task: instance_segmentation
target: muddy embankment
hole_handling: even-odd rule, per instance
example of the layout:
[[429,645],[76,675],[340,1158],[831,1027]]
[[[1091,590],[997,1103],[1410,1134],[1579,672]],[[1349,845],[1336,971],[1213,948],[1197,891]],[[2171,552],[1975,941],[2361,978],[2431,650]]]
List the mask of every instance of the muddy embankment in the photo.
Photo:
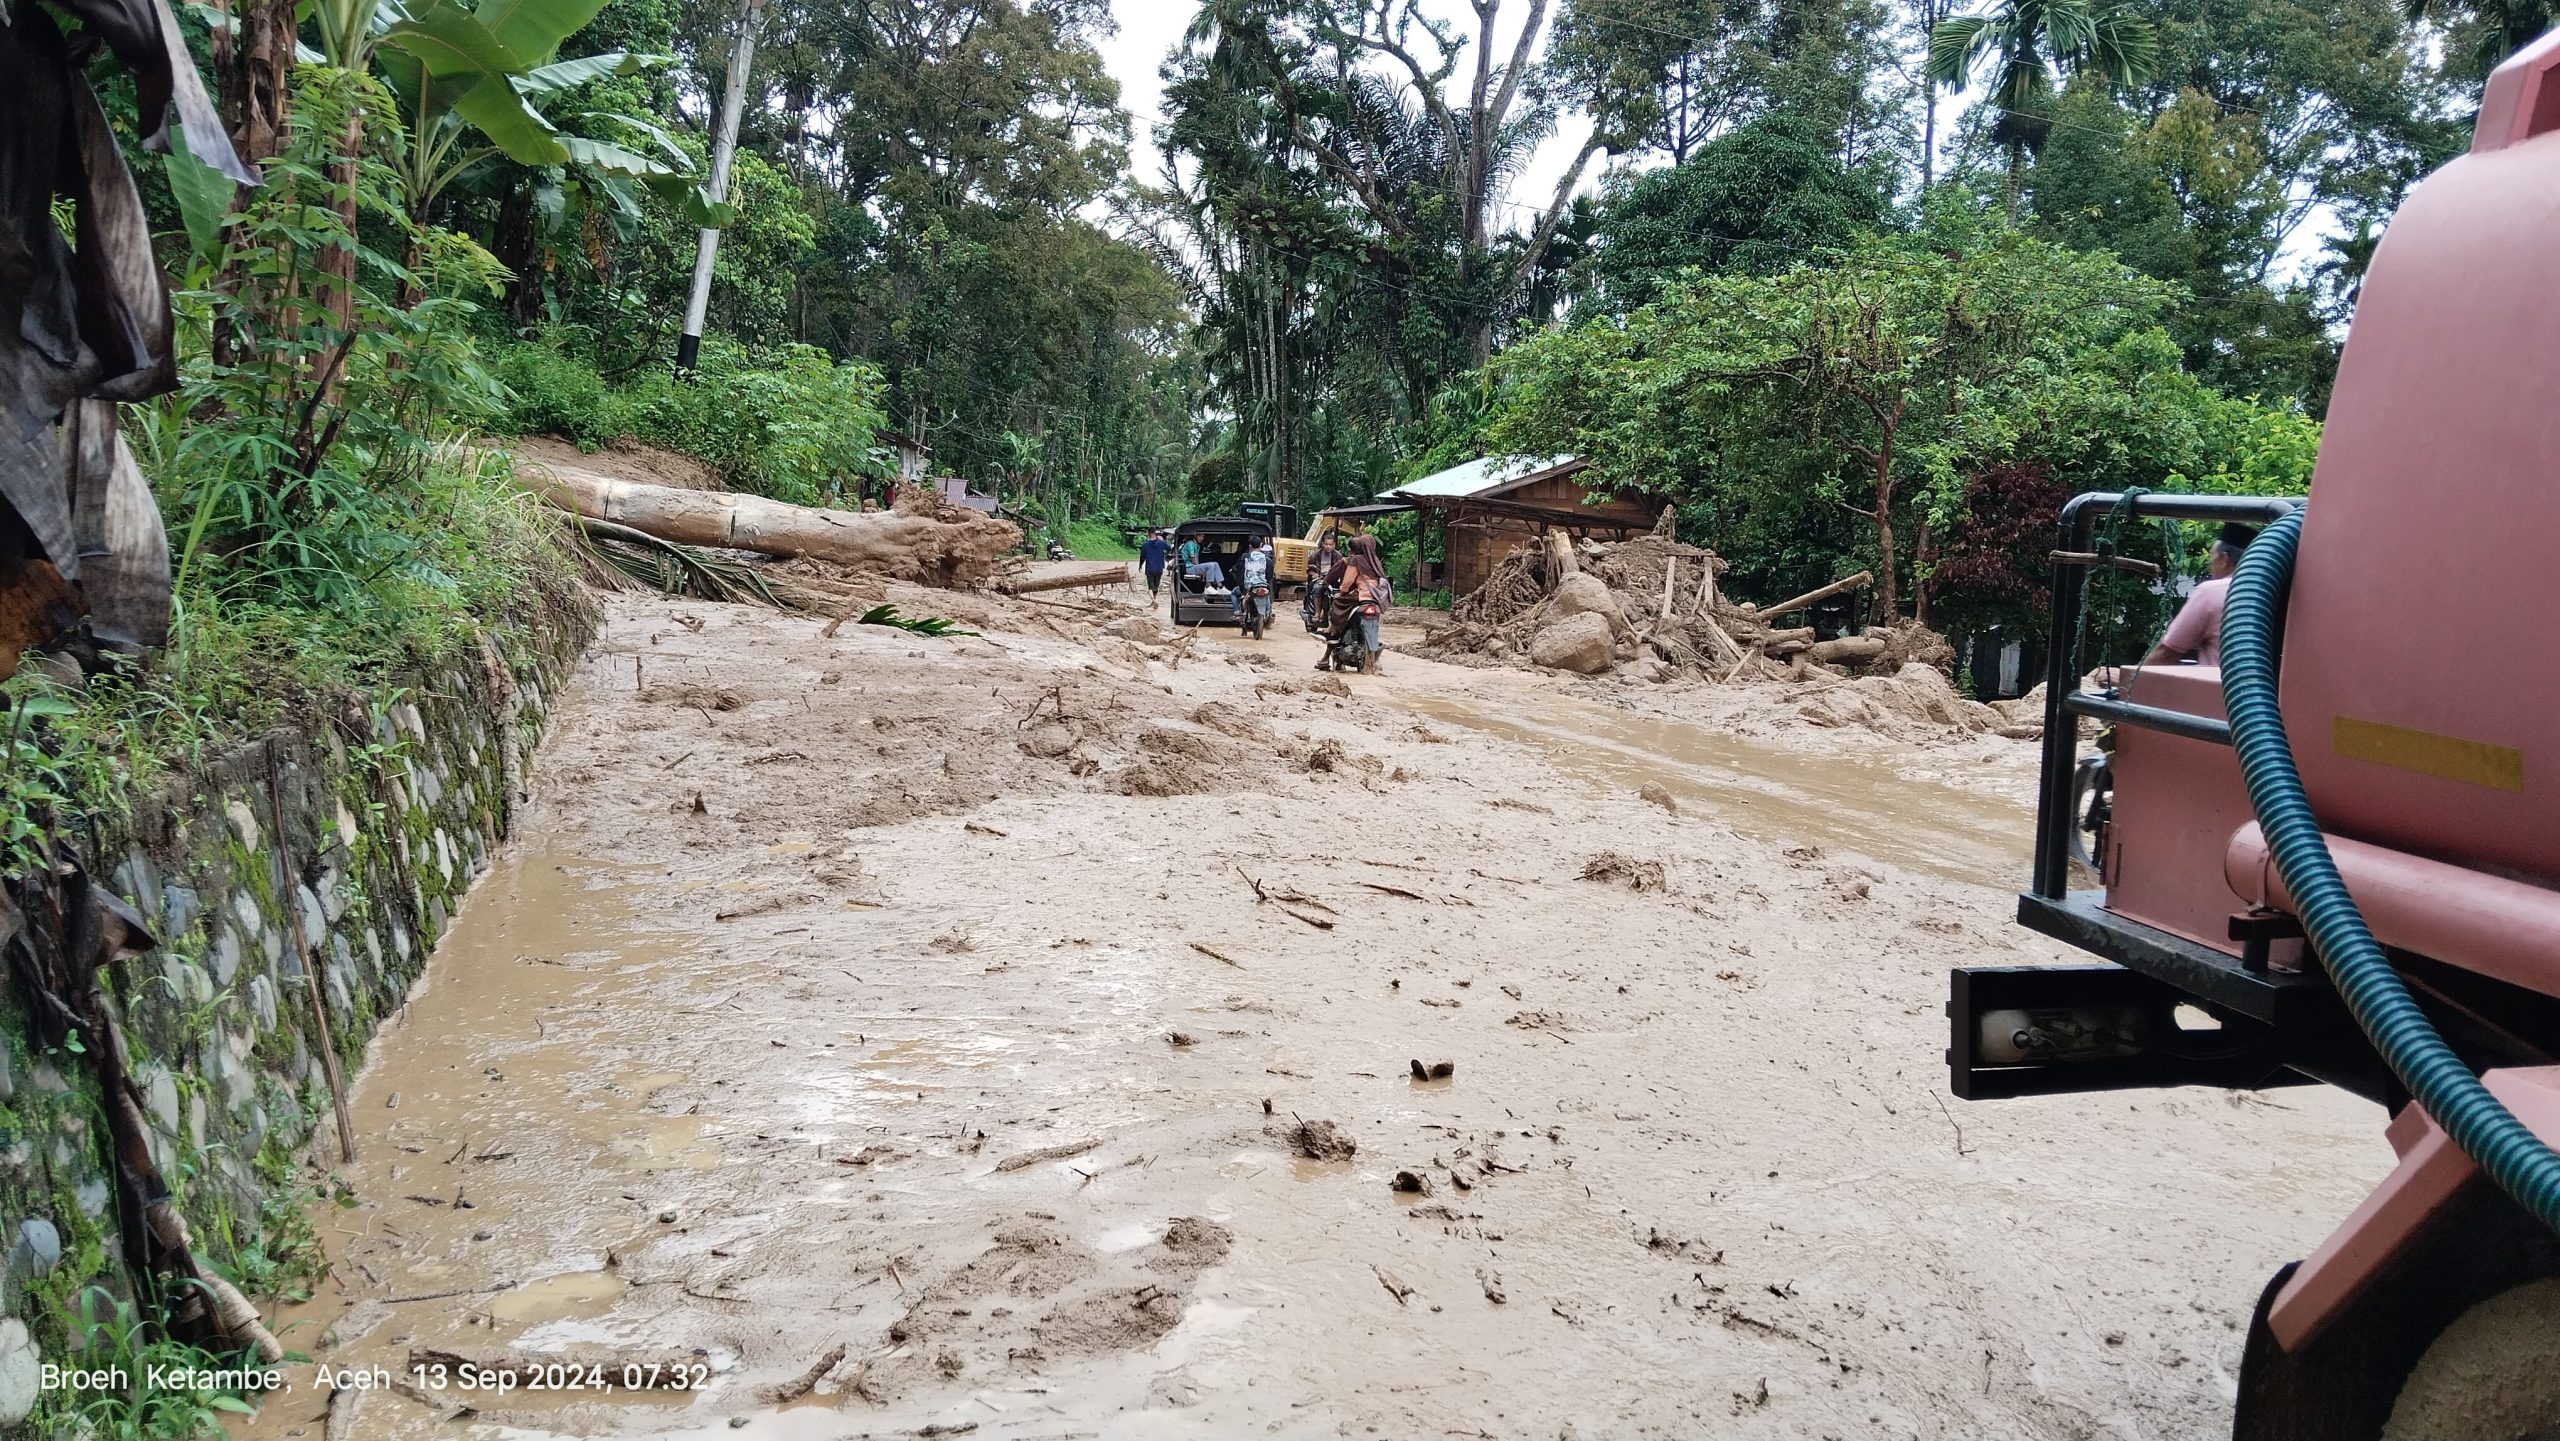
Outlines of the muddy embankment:
[[[388,1366],[408,1388],[339,1403],[341,1434],[364,1437],[727,1436],[2198,1436],[2225,1423],[2247,1309],[2268,1272],[2307,1249],[2388,1159],[2368,1111],[2333,1094],[2138,1093],[1967,1106],[1944,1097],[1944,974],[1950,965],[2057,957],[2006,921],[2026,842],[2025,744],[2005,755],[1812,732],[1785,744],[1604,704],[1532,674],[1458,670],[1391,655],[1380,678],[1315,677],[1305,640],[1161,642],[1151,627],[1069,609],[900,593],[904,609],[960,614],[987,634],[944,642],[739,608],[616,598],[537,768],[529,837],[472,897],[419,992],[356,1082],[361,1157],[320,1222],[336,1271],[313,1304],[282,1318],[287,1342],[333,1365]],[[453,1368],[543,1357],[663,1366],[695,1389],[459,1392]],[[331,1409],[304,1369],[244,1435],[321,1435]],[[1301,1144],[1321,1121],[1351,1147]]]

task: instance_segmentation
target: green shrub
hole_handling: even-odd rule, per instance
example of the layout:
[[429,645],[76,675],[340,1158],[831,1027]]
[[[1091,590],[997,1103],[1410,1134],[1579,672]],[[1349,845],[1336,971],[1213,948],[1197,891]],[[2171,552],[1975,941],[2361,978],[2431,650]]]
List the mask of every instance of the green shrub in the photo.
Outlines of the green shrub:
[[706,345],[697,373],[689,377],[654,369],[619,385],[609,384],[586,362],[554,346],[528,342],[510,347],[495,369],[511,393],[500,427],[515,434],[558,434],[590,450],[622,438],[694,456],[713,466],[733,488],[802,504],[838,503],[856,492],[863,480],[888,477],[893,467],[878,439],[886,423],[881,376],[861,362],[836,363],[815,347],[789,344],[759,353],[716,341]]
[[1131,560],[1137,557],[1137,549],[1123,534],[1119,518],[1107,515],[1088,515],[1069,525],[1061,538],[1079,560]]
[[520,434],[557,434],[587,449],[597,448],[615,438],[622,428],[620,410],[601,377],[591,367],[544,346],[517,345],[504,350],[493,370],[509,394],[503,425]]

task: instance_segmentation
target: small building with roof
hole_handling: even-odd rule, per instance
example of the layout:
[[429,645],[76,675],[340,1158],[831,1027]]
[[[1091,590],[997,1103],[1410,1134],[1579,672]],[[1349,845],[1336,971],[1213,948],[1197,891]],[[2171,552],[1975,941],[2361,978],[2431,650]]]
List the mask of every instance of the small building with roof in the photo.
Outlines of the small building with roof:
[[1426,569],[1421,584],[1463,596],[1481,586],[1499,562],[1554,528],[1572,535],[1619,539],[1651,531],[1669,506],[1667,500],[1637,492],[1617,491],[1601,483],[1590,460],[1576,456],[1530,457],[1482,457],[1408,483],[1377,496],[1380,505],[1414,509],[1424,531],[1436,522],[1442,530],[1444,562]]

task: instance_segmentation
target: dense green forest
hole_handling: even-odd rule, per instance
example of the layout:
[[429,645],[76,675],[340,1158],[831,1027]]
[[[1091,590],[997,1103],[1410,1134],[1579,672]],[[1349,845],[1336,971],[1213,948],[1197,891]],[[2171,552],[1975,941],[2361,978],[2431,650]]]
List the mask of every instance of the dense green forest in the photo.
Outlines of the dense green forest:
[[[1099,53],[1113,20],[1099,0],[935,0],[848,9],[780,0],[764,10],[712,326],[742,366],[802,344],[865,369],[884,427],[930,444],[939,467],[991,483],[1053,524],[1154,520],[1263,495],[1318,506],[1493,448],[1589,451],[1617,478],[1678,496],[1692,538],[1723,547],[1748,578],[1783,585],[1855,559],[1895,576],[1890,603],[1984,621],[2013,613],[2035,590],[2023,539],[2063,492],[2104,485],[2300,487],[2365,258],[2407,187],[2460,147],[2485,69],[2543,27],[2542,12],[2377,0],[2177,0],[2145,8],[2072,0],[1789,0],[1210,0],[1163,63],[1162,114],[1125,112]],[[453,189],[434,218],[480,240],[508,272],[503,307],[517,420],[602,439],[596,388],[660,384],[693,234],[680,206],[642,189],[628,207],[497,159]],[[735,6],[613,0],[567,50],[671,54],[675,64],[598,82],[592,107],[676,117],[672,140],[697,154],[741,14]],[[1580,137],[1560,184],[1524,185],[1532,155]],[[1132,137],[1155,138],[1155,173],[1131,173]]]
[[[1491,450],[1590,453],[1610,478],[1676,498],[1686,536],[1727,553],[1746,588],[1877,568],[1881,607],[1956,625],[2031,619],[2044,520],[2070,490],[2129,485],[2295,490],[2305,484],[2340,344],[2375,237],[2411,184],[2459,149],[2486,70],[2546,25],[2542,9],[2428,0],[1976,0],[1209,0],[1162,61],[1162,113],[1130,114],[1103,59],[1115,22],[1104,0],[913,0],[849,7],[790,0],[540,0],[500,11],[452,0],[387,9],[267,0],[186,20],[240,151],[267,179],[239,192],[181,154],[143,174],[190,339],[184,389],[135,419],[203,644],[274,599],[334,606],[392,584],[468,596],[476,555],[421,522],[481,431],[557,431],[592,447],[625,436],[702,455],[738,486],[804,502],[877,496],[902,436],[1051,532],[1106,543],[1121,528],[1267,496],[1314,508]],[[706,194],[706,153],[734,41],[751,17],[757,44],[727,196]],[[671,367],[699,227],[721,229],[702,369]]]

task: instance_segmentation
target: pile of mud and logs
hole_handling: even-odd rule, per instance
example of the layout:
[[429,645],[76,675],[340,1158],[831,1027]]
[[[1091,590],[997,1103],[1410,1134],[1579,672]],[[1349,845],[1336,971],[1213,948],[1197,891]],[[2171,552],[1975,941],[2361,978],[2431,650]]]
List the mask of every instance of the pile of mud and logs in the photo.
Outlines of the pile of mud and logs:
[[1619,542],[1573,541],[1557,530],[1501,561],[1483,585],[1454,604],[1449,624],[1430,631],[1417,654],[1463,665],[1514,665],[1658,681],[1681,679],[1717,686],[1756,681],[1794,683],[1796,714],[1813,725],[1908,726],[2023,735],[2032,732],[2034,718],[1964,699],[1949,680],[1955,651],[1943,636],[1911,620],[1821,640],[1810,620],[1813,606],[1867,588],[1872,577],[1864,570],[1762,607],[1734,600],[1719,585],[1727,563],[1712,551],[1675,540],[1668,519],[1650,535]]
[[1022,533],[1013,523],[944,501],[929,492],[908,492],[891,511],[859,512],[802,506],[751,495],[643,484],[564,466],[526,469],[550,503],[591,520],[610,522],[677,544],[744,550],[782,558],[809,558],[892,579],[945,588],[973,586],[989,580],[1002,557],[1019,543]]
[[1944,638],[1911,622],[1820,640],[1805,619],[1812,606],[1871,584],[1864,570],[1762,608],[1724,596],[1717,579],[1728,567],[1713,551],[1674,540],[1667,521],[1651,535],[1616,543],[1569,540],[1560,530],[1506,558],[1479,589],[1456,602],[1449,625],[1430,634],[1425,653],[1464,663],[1528,663],[1589,674],[1628,668],[1658,678],[1677,672],[1725,683],[1738,678],[1805,678],[1811,671],[1892,671],[1908,663],[1944,666],[1954,658]]

